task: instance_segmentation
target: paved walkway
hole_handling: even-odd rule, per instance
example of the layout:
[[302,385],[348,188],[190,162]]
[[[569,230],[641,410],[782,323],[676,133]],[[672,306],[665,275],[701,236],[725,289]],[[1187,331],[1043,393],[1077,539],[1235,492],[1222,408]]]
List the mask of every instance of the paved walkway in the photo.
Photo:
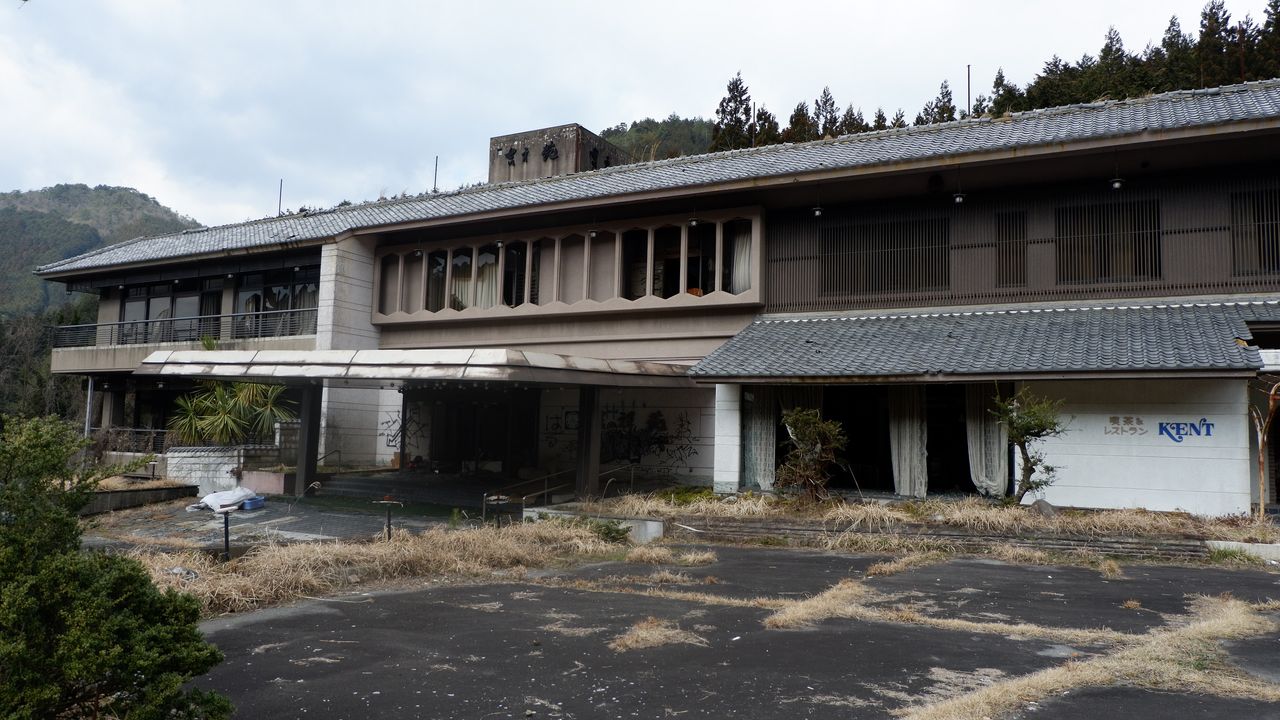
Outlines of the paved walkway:
[[[314,541],[372,537],[384,531],[386,519],[385,506],[362,500],[345,500],[340,504],[305,498],[293,503],[290,499],[272,497],[258,510],[233,512],[230,521],[231,544],[237,546],[273,541],[278,542]],[[85,547],[120,548],[138,544],[157,546],[221,548],[223,543],[223,519],[207,511],[188,512],[185,508],[190,503],[185,500],[148,506],[97,516],[88,520],[84,540]],[[411,506],[407,509],[392,505],[392,527],[421,530],[446,521],[444,517],[425,515],[423,509]]]
[[[916,624],[829,619],[807,629],[769,630],[762,623],[769,610],[624,591],[589,592],[565,583],[647,575],[657,567],[600,562],[544,580],[436,585],[400,592],[352,592],[338,597],[206,621],[202,630],[226,655],[226,661],[195,684],[229,695],[242,718],[659,718],[839,718],[893,718],[894,712],[1105,651],[1096,647],[1063,645],[1044,640],[926,627]],[[674,589],[742,598],[799,599],[848,578],[860,580],[894,603],[907,603],[925,615],[982,622],[1026,622],[1061,628],[1100,627],[1139,634],[1178,620],[1193,607],[1188,593],[1231,593],[1248,601],[1280,596],[1280,575],[1263,572],[1164,566],[1126,565],[1123,578],[1110,579],[1084,568],[1011,565],[982,559],[957,559],[883,578],[865,578],[866,567],[880,558],[817,551],[714,547],[718,561],[705,567],[675,568],[694,580]],[[1280,719],[1280,708],[1259,701],[1119,688],[1083,688],[1028,703],[1016,715],[1020,720],[1123,717],[1132,720]],[[607,643],[648,616],[697,634],[699,642],[616,652]],[[1261,678],[1280,673],[1279,635],[1267,635],[1230,648],[1233,661]],[[1129,598],[1141,602],[1141,609],[1126,609]]]

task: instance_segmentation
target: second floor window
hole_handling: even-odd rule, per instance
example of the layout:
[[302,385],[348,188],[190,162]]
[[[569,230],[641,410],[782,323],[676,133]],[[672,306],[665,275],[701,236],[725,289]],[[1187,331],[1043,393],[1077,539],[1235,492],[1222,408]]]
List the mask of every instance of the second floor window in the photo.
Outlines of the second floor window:
[[819,237],[822,258],[821,279],[822,294],[830,295],[858,295],[889,294],[944,290],[949,286],[950,268],[950,221],[947,217],[902,219],[835,225],[823,228]]
[[1262,190],[1231,193],[1231,222],[1232,270],[1234,276],[1244,276],[1280,273],[1280,189],[1273,188]]
[[1055,210],[1056,277],[1059,284],[1086,284],[1137,281],[1158,279],[1161,275],[1161,240],[1160,209],[1159,200],[1139,200],[1127,202],[1092,204],[1060,207]]

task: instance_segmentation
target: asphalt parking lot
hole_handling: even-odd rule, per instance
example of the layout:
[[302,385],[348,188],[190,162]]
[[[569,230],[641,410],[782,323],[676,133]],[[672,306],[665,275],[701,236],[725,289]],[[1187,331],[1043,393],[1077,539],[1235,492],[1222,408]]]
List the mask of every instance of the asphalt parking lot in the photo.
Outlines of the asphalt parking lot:
[[[202,628],[228,659],[196,684],[226,693],[238,707],[238,717],[421,718],[878,718],[1107,650],[1081,643],[834,617],[800,629],[767,629],[762,622],[772,609],[732,603],[761,597],[765,603],[805,599],[847,578],[858,579],[877,592],[877,604],[909,607],[931,618],[1031,624],[1052,628],[1099,628],[1138,634],[1181,621],[1194,605],[1192,594],[1229,594],[1253,602],[1280,597],[1280,575],[1260,571],[1145,565],[1125,566],[1123,578],[1108,580],[1089,568],[1017,565],[964,557],[883,577],[864,578],[875,557],[789,549],[713,547],[718,561],[698,567],[660,567],[611,562],[538,576],[474,584],[430,583],[396,591],[357,593],[206,621]],[[1023,705],[1012,717],[1051,720],[1085,717],[1169,718],[1280,718],[1280,707],[1260,701],[1122,687],[1083,687]],[[1280,633],[1227,644],[1230,662],[1259,678],[1280,682]],[[609,642],[650,616],[692,635],[694,642],[618,651]],[[665,569],[685,575],[667,596],[655,596],[645,575]]]

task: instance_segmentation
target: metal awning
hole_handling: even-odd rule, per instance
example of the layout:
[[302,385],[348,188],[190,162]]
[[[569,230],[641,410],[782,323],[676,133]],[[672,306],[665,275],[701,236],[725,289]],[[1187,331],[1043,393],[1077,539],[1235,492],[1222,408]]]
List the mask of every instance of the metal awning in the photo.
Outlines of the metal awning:
[[331,379],[350,385],[398,385],[450,381],[473,382],[515,382],[547,385],[694,388],[686,365],[643,361],[612,360],[505,349],[464,349],[268,351],[158,351],[147,357],[134,373],[140,375],[295,384]]

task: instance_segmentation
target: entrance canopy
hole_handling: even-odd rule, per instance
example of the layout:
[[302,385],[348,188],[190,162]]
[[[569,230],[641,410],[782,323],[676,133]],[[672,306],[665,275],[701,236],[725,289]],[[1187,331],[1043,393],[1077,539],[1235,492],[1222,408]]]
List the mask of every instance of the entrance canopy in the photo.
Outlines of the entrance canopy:
[[694,387],[685,365],[656,362],[612,360],[505,349],[473,349],[262,351],[160,351],[149,355],[134,373],[139,375],[183,377],[295,384],[320,380],[337,380],[352,385],[371,385],[438,381],[507,382],[568,386],[657,387],[680,388]]

